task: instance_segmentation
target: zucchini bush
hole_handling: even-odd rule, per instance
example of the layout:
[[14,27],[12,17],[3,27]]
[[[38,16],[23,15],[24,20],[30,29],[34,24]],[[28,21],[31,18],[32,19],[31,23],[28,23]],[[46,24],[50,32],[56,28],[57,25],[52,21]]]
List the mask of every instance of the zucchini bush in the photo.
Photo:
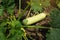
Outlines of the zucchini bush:
[[[44,19],[44,18],[46,18],[47,15],[47,13],[42,13],[44,8],[48,7],[50,5],[50,0],[45,0],[45,1],[42,1],[42,0],[30,0],[30,3],[32,4],[27,6],[24,10],[22,14],[21,11],[18,12],[19,15],[18,18],[16,18],[15,14],[14,15],[15,11],[14,11],[16,6],[15,6],[15,0],[3,0],[0,2],[0,17],[2,17],[0,18],[0,40],[30,40],[27,38],[26,33],[25,31],[24,28],[49,28],[48,33],[46,33],[46,40],[60,40],[60,36],[59,35],[60,35],[60,22],[59,21],[60,21],[60,9],[56,8],[51,11],[49,16],[51,20],[50,20],[50,27],[43,27],[43,26],[34,26],[30,24],[33,24]],[[22,20],[22,22],[21,22],[21,18],[28,8],[29,8],[29,6],[31,6],[31,8],[30,9],[33,10],[34,12],[40,12],[40,14],[37,14],[37,15],[27,18],[26,19]],[[20,4],[19,4],[19,10],[21,10],[20,7],[21,6],[21,0],[18,0]],[[5,17],[5,15],[4,16],[5,12],[7,17]],[[58,5],[60,5],[60,3]],[[23,22],[23,24],[22,23]],[[24,24],[24,25],[23,25]],[[32,40],[33,40],[33,39]]]
[[[2,2],[0,4],[0,17],[3,17],[1,18],[0,19],[0,40],[22,40],[23,37],[25,40],[27,40],[25,31],[24,30],[22,27],[23,27],[20,21],[16,19],[16,16],[14,14],[14,10],[16,6],[15,5],[15,0],[2,0]],[[7,17],[5,17],[4,13],[5,13]]]

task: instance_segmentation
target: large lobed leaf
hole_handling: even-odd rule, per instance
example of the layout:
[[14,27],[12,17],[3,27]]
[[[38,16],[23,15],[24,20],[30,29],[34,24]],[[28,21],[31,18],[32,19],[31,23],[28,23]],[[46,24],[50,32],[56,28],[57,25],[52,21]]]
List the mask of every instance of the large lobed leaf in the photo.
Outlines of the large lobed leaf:
[[57,29],[52,28],[54,29],[50,29],[48,35],[47,33],[47,37],[46,40],[60,40],[60,29],[55,28]]
[[30,1],[31,3],[31,10],[34,10],[34,12],[38,12],[36,11],[42,12],[43,10],[43,8],[48,7],[50,4],[50,0],[32,0]]
[[51,27],[60,28],[60,10],[56,9],[53,9],[50,14],[51,22],[50,23]]
[[50,22],[51,27],[52,27],[49,31],[49,33],[47,33],[47,39],[45,40],[60,40],[60,35],[59,37],[60,33],[60,10],[59,10],[55,8],[55,9],[52,10],[50,14],[51,21]]

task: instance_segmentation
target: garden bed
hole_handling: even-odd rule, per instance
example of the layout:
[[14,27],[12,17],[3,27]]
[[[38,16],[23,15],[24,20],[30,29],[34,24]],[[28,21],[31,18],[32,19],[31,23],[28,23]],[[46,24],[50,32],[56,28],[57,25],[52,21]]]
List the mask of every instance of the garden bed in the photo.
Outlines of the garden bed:
[[49,1],[45,0],[36,0],[38,1],[34,0],[0,0],[0,40],[60,40],[60,35],[59,37],[60,31],[60,26],[59,28],[60,24],[59,20],[60,22],[60,20],[59,16],[60,18],[60,4],[59,0],[47,0]]

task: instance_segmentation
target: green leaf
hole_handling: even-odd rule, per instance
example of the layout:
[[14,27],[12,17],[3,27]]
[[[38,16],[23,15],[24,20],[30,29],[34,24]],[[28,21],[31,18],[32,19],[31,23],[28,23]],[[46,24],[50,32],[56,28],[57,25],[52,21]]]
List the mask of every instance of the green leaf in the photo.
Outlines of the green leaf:
[[60,21],[59,23],[60,19],[60,10],[56,9],[53,9],[50,14],[51,22],[50,23],[51,27],[53,27],[60,28]]
[[22,26],[20,22],[21,21],[15,20],[11,20],[13,21],[9,22],[9,26],[10,24],[12,28],[20,29],[21,25]]
[[60,8],[60,0],[56,0],[56,5],[57,3],[58,8]]
[[42,5],[44,8],[50,6],[50,0],[42,0],[40,1]]
[[5,35],[6,30],[5,27],[7,24],[7,23],[2,21],[2,23],[0,23],[0,40],[6,40],[7,39]]
[[4,10],[3,6],[0,6],[0,16],[4,15],[3,14],[3,10]]
[[11,6],[14,2],[14,0],[2,0],[2,7],[3,5],[6,9],[10,4]]
[[34,12],[40,11],[40,13],[43,9],[41,5],[40,4],[40,0],[36,1],[38,0],[31,0],[31,10],[34,10]]
[[12,15],[14,12],[15,4],[14,0],[2,0],[2,4],[1,4],[8,13]]
[[21,40],[24,35],[24,32],[22,30],[18,30],[14,29],[16,31],[13,31],[13,30],[9,32],[14,33],[13,35],[9,35],[11,36],[7,39],[12,40]]
[[12,15],[14,12],[15,4],[12,5],[7,8],[7,12]]
[[7,22],[3,22],[1,23],[0,24],[0,31],[2,31],[4,33],[6,31],[5,27],[7,24]]
[[46,40],[60,40],[60,35],[59,37],[60,33],[60,29],[56,29],[58,28],[54,29],[55,28],[52,29],[50,29],[48,34],[47,32],[46,38],[47,36]]
[[0,31],[0,40],[6,40],[6,38],[3,32]]
[[57,4],[58,8],[60,8],[60,2]]
[[37,0],[39,1],[35,0],[31,0],[30,3],[31,1],[31,10],[34,10],[34,12],[38,12],[36,11],[42,12],[43,10],[43,8],[48,7],[50,4],[50,0]]

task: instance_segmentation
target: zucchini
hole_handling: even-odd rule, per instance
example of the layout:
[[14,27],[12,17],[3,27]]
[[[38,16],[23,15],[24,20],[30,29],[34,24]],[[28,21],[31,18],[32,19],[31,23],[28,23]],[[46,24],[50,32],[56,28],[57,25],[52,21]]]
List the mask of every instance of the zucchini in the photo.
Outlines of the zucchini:
[[23,20],[23,24],[26,25],[30,25],[37,22],[42,20],[46,17],[46,13],[40,13],[40,14],[32,16],[32,17],[27,18]]

